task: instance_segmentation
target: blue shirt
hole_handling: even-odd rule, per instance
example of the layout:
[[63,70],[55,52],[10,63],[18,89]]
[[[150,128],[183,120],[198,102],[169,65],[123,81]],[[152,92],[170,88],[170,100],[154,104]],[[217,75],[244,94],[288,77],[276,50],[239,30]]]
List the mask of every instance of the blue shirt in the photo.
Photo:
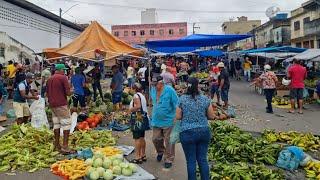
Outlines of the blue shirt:
[[179,107],[181,108],[182,112],[181,128],[181,132],[184,131],[192,129],[199,128],[208,127],[208,123],[207,112],[209,106],[210,106],[211,102],[209,98],[203,95],[197,95],[194,100],[191,95],[182,95],[179,100]]
[[74,94],[81,95],[81,96],[85,95],[84,92],[84,88],[83,86],[85,82],[85,77],[81,74],[76,74],[72,76],[71,79],[72,86],[74,87]]
[[169,127],[173,126],[173,122],[176,114],[176,109],[179,100],[177,95],[175,91],[171,86],[165,85],[163,90],[157,103],[157,92],[154,86],[151,90],[151,91],[150,95],[152,100],[153,105],[152,116],[152,126],[157,127]]
[[123,75],[119,70],[119,72],[113,75],[112,81],[111,83],[115,85],[114,93],[115,92],[122,92],[123,90],[123,85],[124,79]]

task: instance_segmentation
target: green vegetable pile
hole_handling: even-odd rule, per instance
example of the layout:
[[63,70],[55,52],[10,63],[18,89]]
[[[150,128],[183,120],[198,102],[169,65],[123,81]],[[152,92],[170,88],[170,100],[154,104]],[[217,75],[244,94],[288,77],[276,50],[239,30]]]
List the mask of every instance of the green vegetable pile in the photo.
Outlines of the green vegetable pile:
[[214,165],[210,172],[211,180],[220,180],[222,179],[229,180],[233,179],[238,180],[245,180],[260,179],[267,180],[265,179],[276,180],[281,180],[285,178],[279,170],[272,170],[268,168],[263,165],[248,165],[247,163],[239,162],[237,163],[232,163],[234,164],[226,163],[218,163]]
[[284,179],[283,174],[279,171],[271,170],[266,167],[265,164],[271,165],[275,164],[279,153],[281,150],[281,146],[277,144],[273,144],[260,137],[259,138],[255,138],[249,133],[243,131],[239,128],[224,121],[217,121],[210,124],[212,137],[208,152],[208,157],[209,161],[214,162],[211,171],[211,179]]
[[216,122],[211,124],[212,138],[212,142],[209,148],[209,160],[213,161],[226,162],[224,161],[233,162],[241,162],[262,163],[271,165],[275,164],[279,153],[281,150],[281,146],[277,144],[271,144],[267,141],[262,138],[255,138],[249,133],[243,131],[239,128],[233,125],[229,124],[225,122]]
[[112,132],[110,131],[104,131],[92,130],[90,131],[76,131],[71,135],[69,139],[69,143],[70,147],[78,150],[87,148],[102,147],[108,146],[112,146],[116,144],[116,138],[112,136]]
[[0,172],[11,170],[22,170],[30,172],[33,172],[40,169],[50,167],[50,165],[56,161],[56,157],[58,154],[58,152],[53,151],[53,132],[48,129],[44,128],[38,129],[34,128],[29,125],[18,125],[14,124],[9,132],[0,137]]

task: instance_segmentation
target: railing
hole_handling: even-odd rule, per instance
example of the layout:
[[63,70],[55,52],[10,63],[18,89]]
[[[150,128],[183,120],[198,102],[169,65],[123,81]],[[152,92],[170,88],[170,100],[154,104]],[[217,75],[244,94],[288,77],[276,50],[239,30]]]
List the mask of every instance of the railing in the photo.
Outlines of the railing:
[[304,24],[304,33],[305,35],[309,35],[320,34],[320,19],[316,19],[316,20],[311,21]]

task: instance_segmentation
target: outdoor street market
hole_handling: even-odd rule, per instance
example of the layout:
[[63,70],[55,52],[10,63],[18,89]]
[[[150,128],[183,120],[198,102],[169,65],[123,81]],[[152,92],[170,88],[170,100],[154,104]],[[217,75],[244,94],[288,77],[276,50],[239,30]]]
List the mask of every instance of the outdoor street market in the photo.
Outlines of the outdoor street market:
[[[108,8],[138,10],[137,4],[113,5],[102,2],[67,1],[59,0],[61,4],[74,4],[65,10],[59,9],[59,15],[46,9],[49,2],[0,0],[0,180],[53,180],[57,179],[74,180],[185,180],[298,180],[309,179],[320,180],[320,120],[320,32],[318,26],[320,15],[320,3],[316,0],[296,2],[299,9],[287,11],[283,7],[297,8],[293,6],[265,3],[271,6],[263,14],[269,20],[250,20],[245,16],[238,17],[237,22],[231,19],[222,23],[223,34],[204,32],[200,23],[192,23],[192,33],[188,33],[188,23],[158,23],[156,18],[164,16],[160,12],[173,12],[224,14],[224,11],[209,11],[156,8],[142,8],[140,25],[112,25],[110,30],[105,22],[91,18],[88,24],[73,23],[63,17],[65,14],[76,19],[67,12],[78,6],[90,8]],[[21,37],[21,30],[25,30],[25,38],[36,41],[40,38],[42,42],[33,46],[34,50],[14,38]],[[35,26],[36,19],[31,16],[44,18],[58,26],[53,30],[44,29],[52,26],[43,19]],[[56,30],[54,37],[59,39],[59,47],[50,43],[51,35],[44,35]],[[250,11],[229,11],[235,14],[262,13]],[[300,30],[300,21],[303,21],[304,37],[297,35]],[[9,12],[21,14],[15,17],[3,13]],[[25,17],[24,24],[13,19]],[[38,31],[38,35],[28,35],[29,31]],[[269,35],[271,40],[263,42]],[[14,23],[24,25],[18,28]],[[84,13],[78,17],[86,17]]]

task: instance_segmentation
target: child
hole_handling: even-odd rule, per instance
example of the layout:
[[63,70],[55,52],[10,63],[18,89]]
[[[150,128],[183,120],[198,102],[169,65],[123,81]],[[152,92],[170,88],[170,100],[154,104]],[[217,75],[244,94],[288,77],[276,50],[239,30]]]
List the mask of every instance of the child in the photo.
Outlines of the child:
[[215,67],[213,67],[211,72],[210,74],[211,90],[211,99],[215,99],[214,98],[215,93],[217,97],[217,105],[220,105],[220,100],[219,89],[218,91],[219,87],[218,78],[220,73],[219,70],[219,68]]

